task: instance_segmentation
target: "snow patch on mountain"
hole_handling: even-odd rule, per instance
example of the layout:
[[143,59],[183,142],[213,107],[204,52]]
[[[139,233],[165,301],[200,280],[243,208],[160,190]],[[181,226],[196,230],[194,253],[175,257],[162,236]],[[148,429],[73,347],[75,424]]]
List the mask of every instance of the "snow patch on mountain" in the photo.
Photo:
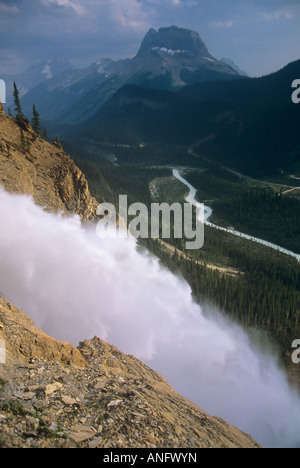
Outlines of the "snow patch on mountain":
[[175,50],[173,49],[169,49],[165,47],[152,47],[152,50],[157,51],[159,51],[167,54],[173,56],[175,55],[188,53],[188,51],[187,50],[179,49]]

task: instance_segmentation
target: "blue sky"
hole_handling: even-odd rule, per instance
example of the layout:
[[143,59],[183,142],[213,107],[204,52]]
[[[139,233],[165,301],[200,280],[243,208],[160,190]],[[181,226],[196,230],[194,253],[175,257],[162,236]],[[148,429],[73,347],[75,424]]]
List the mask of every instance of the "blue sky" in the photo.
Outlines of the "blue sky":
[[300,58],[300,0],[0,0],[0,73],[13,73],[24,70],[30,65],[42,60],[57,57],[67,58],[77,66],[85,66],[104,57],[125,58],[135,55],[144,36],[150,28],[175,25],[197,31],[207,46],[211,54],[217,58],[226,57],[233,59],[238,65],[252,76],[258,76],[275,71],[292,61]]

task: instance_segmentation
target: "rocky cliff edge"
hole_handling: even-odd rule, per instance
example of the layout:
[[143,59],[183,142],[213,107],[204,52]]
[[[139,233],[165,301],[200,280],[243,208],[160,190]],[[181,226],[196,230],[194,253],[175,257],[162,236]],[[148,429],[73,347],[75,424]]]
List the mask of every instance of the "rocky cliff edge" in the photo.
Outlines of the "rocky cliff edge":
[[0,365],[0,447],[5,448],[144,448],[259,448],[258,444],[249,436],[217,417],[212,417],[173,390],[163,377],[132,356],[127,355],[97,337],[81,342],[77,348],[55,340],[36,328],[31,320],[21,311],[0,297],[0,341],[6,347],[6,362]]
[[84,222],[95,218],[96,210],[98,203],[90,194],[86,178],[73,161],[62,149],[40,137],[36,137],[29,123],[19,126],[14,118],[5,115],[2,105],[0,101],[0,184],[6,191],[31,195],[36,203],[49,211],[78,214]]

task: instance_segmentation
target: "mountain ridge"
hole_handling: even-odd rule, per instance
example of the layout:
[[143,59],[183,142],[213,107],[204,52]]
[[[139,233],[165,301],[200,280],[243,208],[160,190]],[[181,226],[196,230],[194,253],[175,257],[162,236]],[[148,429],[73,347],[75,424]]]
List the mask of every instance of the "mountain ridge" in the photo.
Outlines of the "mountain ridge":
[[55,212],[61,211],[66,214],[72,212],[79,215],[83,221],[95,220],[98,202],[91,196],[85,176],[77,167],[72,159],[62,149],[40,137],[36,136],[31,126],[27,121],[21,128],[13,117],[6,116],[1,102],[0,105],[0,169],[1,177],[0,184],[6,191],[30,195],[38,205],[44,206],[48,210]]
[[133,58],[116,62],[109,60],[103,60],[92,65],[86,70],[72,72],[70,76],[65,75],[48,81],[35,88],[25,95],[22,101],[23,106],[28,112],[34,102],[43,119],[56,121],[61,124],[74,124],[79,123],[91,117],[124,85],[131,84],[157,89],[176,90],[194,83],[209,80],[234,79],[241,76],[233,68],[223,62],[219,61],[209,54],[207,47],[196,32],[173,26],[157,30],[151,29],[146,35],[137,53]]
[[16,75],[5,74],[0,76],[5,80],[7,88],[7,95],[8,99],[6,108],[13,104],[13,83],[16,82],[19,91],[20,97],[24,96],[29,91],[44,82],[60,75],[75,68],[70,61],[55,56],[54,58],[42,61],[30,66],[28,69]]
[[[299,114],[297,105],[292,102],[292,82],[300,72],[300,60],[289,64],[281,70],[261,78],[243,78],[232,81],[220,81],[200,83],[184,88],[176,93],[131,85],[121,88],[96,114],[81,125],[81,134],[91,142],[107,139],[108,143],[147,144],[170,144],[193,148],[202,156],[248,175],[259,177],[283,170],[296,171],[299,152],[298,143]],[[70,141],[75,132],[71,130],[69,134],[65,133],[66,140]],[[126,134],[126,141],[121,140]],[[114,134],[115,141],[110,140]]]

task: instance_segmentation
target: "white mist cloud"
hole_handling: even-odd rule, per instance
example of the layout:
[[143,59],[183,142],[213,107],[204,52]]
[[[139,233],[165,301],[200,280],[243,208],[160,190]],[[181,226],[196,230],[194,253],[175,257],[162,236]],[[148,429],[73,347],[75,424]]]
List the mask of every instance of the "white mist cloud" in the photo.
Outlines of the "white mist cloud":
[[183,281],[160,266],[158,260],[146,253],[142,254],[137,251],[135,241],[126,239],[112,240],[97,239],[95,226],[82,227],[78,217],[65,218],[48,214],[34,204],[29,197],[8,194],[0,190],[0,289],[6,298],[25,311],[37,325],[56,338],[70,342],[77,345],[79,341],[97,335],[118,347],[124,352],[134,354],[163,375],[175,389],[212,414],[216,414],[254,436],[261,443],[268,446],[288,446],[300,443],[300,397],[289,387],[285,377],[270,354],[263,354],[256,350],[242,329],[213,312],[207,317],[199,306],[193,302],[190,287]]
[[232,28],[234,24],[234,21],[230,20],[226,21],[213,21],[212,24],[214,27],[219,28]]
[[42,74],[44,74],[47,79],[51,79],[53,76],[52,72],[49,65],[50,64],[46,64],[43,70],[42,69]]
[[19,9],[18,9],[17,5],[8,5],[1,2],[0,3],[0,13],[2,14],[13,15],[19,13]]
[[267,12],[263,12],[262,15],[263,19],[264,19],[269,22],[270,21],[276,21],[282,19],[290,20],[293,19],[294,15],[288,11],[278,10],[279,11]]
[[80,16],[84,15],[88,12],[82,2],[69,0],[41,0],[41,3],[46,6],[56,5],[56,6],[65,8],[73,10],[76,14]]

